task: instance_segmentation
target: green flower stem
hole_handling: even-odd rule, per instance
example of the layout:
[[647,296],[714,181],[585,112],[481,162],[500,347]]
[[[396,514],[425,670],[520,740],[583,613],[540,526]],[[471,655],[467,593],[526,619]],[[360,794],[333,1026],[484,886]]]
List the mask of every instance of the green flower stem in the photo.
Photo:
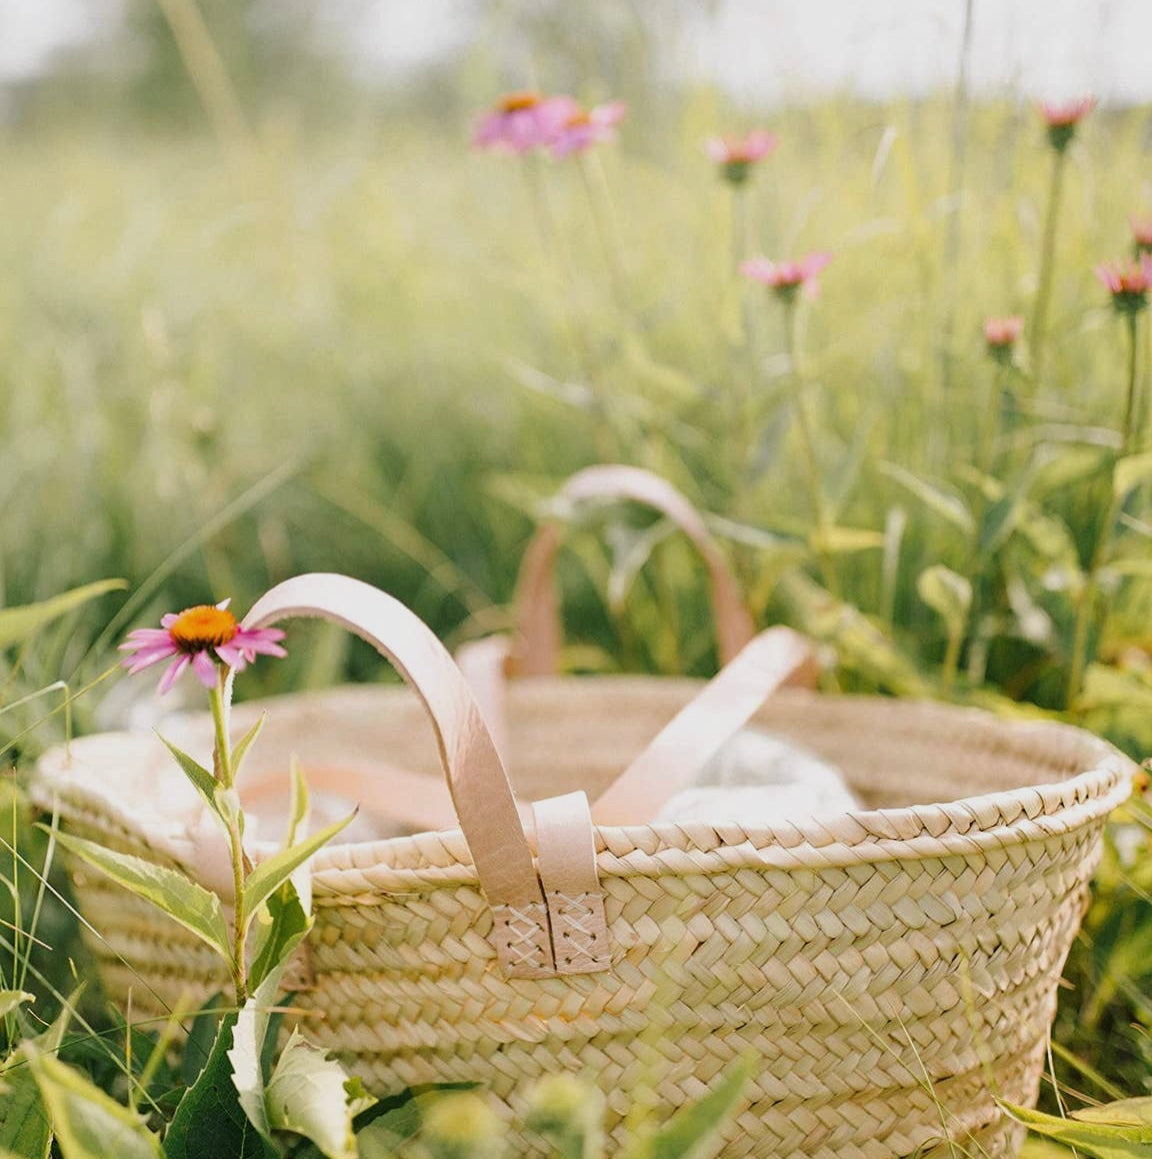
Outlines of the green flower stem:
[[603,167],[596,152],[582,151],[577,156],[578,165],[593,224],[609,275],[613,300],[617,312],[623,316],[627,302],[626,280],[620,255],[621,247],[615,223],[615,217]]
[[[246,912],[244,892],[245,864],[242,829],[237,820],[229,814],[223,817],[228,836],[232,866],[234,891],[233,942],[231,966],[237,1007],[242,1008],[248,998],[248,974],[245,950]],[[218,779],[223,788],[230,791],[234,788],[234,773],[230,740],[228,734],[224,693],[228,669],[220,665],[217,684],[210,692],[211,709],[215,730],[214,762]]]
[[785,321],[786,347],[794,383],[794,405],[812,511],[816,527],[815,552],[825,585],[834,598],[839,599],[839,583],[832,556],[828,548],[829,536],[832,527],[822,488],[815,448],[814,430],[805,395],[804,384],[798,360],[796,334],[797,305],[794,297],[784,301],[786,316]]
[[603,392],[588,342],[576,314],[576,278],[563,246],[547,194],[538,158],[529,156],[521,167],[524,172],[546,259],[559,268],[566,284],[565,298],[567,306],[562,312],[580,375],[591,394],[594,411],[597,451],[605,461],[612,461],[614,440]]
[[1047,329],[1047,318],[1054,275],[1058,224],[1062,198],[1065,161],[1065,150],[1053,150],[1051,174],[1041,254],[1041,258],[1031,331],[1033,377],[1037,385],[1041,381]]
[[1129,312],[1126,316],[1128,339],[1128,380],[1121,448],[1121,456],[1132,454],[1134,438],[1136,433],[1138,371],[1138,325],[1139,315],[1135,312]]

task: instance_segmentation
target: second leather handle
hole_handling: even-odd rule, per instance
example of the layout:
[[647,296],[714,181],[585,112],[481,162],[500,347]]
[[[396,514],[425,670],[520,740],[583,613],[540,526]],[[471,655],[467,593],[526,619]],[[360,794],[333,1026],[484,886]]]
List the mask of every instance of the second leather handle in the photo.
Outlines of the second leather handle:
[[[576,502],[592,500],[631,500],[656,510],[672,521],[694,544],[708,570],[719,657],[722,665],[733,659],[755,634],[754,624],[725,558],[695,507],[668,481],[641,468],[619,465],[592,466],[573,475],[559,491],[556,498]],[[562,528],[553,520],[541,526],[525,553],[517,582],[516,616],[521,638],[511,662],[515,675],[548,675],[558,673],[563,635],[555,576],[555,559],[562,540]]]

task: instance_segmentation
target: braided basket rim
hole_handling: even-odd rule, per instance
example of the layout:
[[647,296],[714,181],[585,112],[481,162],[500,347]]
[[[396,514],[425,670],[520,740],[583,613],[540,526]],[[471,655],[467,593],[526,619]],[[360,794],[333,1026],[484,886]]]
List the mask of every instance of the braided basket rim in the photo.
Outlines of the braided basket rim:
[[[596,828],[599,872],[611,876],[730,872],[742,869],[805,868],[977,854],[981,851],[1055,838],[1105,816],[1129,797],[1135,764],[1110,744],[1077,727],[1056,721],[1004,719],[982,708],[854,694],[832,696],[791,689],[776,696],[751,722],[770,726],[790,713],[818,710],[823,716],[870,719],[875,731],[896,729],[908,744],[940,743],[942,730],[979,751],[981,740],[1024,761],[1045,750],[1076,772],[1056,780],[959,798],[950,802],[857,810],[806,821],[769,824],[664,822]],[[363,898],[366,888],[391,892],[478,885],[470,854],[459,828],[326,846],[312,862],[317,894]],[[578,712],[581,700],[612,690],[612,696],[690,694],[704,684],[696,679],[610,676],[536,678],[513,685],[510,695]],[[57,800],[92,816],[103,814],[117,827],[164,852],[142,829],[130,805],[66,777],[67,762],[42,760],[32,787],[33,801],[48,809]],[[409,696],[403,687],[368,685],[316,693],[294,693],[239,705],[238,715],[273,707],[286,714],[304,704],[313,709],[328,696]]]

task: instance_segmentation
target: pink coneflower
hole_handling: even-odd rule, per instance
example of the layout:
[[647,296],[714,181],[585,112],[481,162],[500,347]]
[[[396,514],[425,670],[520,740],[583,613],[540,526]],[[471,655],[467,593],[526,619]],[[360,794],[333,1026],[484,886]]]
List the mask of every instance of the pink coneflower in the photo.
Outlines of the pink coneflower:
[[614,101],[585,110],[576,107],[567,120],[554,129],[549,143],[554,155],[560,159],[597,143],[615,140],[615,128],[627,113],[626,103],[619,101]]
[[579,107],[571,97],[544,97],[535,92],[523,91],[508,94],[499,101],[496,107],[482,118],[473,137],[473,144],[476,148],[520,154],[532,149],[549,145],[562,125],[579,111]]
[[1096,267],[1094,273],[1110,292],[1114,308],[1120,313],[1132,315],[1139,313],[1146,307],[1149,288],[1152,284],[1152,259],[1144,256],[1137,261],[1103,264]]
[[1137,256],[1152,254],[1152,217],[1130,218],[1134,248]]
[[773,152],[778,144],[778,139],[768,131],[756,130],[741,138],[730,136],[709,139],[705,146],[708,157],[719,166],[722,177],[731,184],[738,185],[746,181],[753,165]]
[[279,643],[285,635],[280,629],[248,629],[241,627],[227,607],[227,601],[216,606],[206,605],[192,607],[178,614],[170,613],[162,617],[160,629],[137,629],[130,633],[119,649],[133,654],[124,659],[124,665],[131,674],[170,658],[176,658],[166,671],[160,683],[160,694],[167,692],[184,670],[190,666],[199,681],[209,689],[216,687],[220,665],[241,671],[260,654],[281,657],[287,655]]
[[799,260],[776,262],[764,257],[751,258],[741,264],[740,271],[748,277],[769,287],[786,302],[791,302],[802,288],[807,298],[814,299],[819,295],[818,275],[832,259],[829,253],[820,252],[807,255]]
[[1072,140],[1079,124],[1096,106],[1097,100],[1093,95],[1062,102],[1045,102],[1041,104],[1041,112],[1046,123],[1050,145],[1058,152],[1064,152]]
[[990,317],[984,321],[983,332],[988,352],[995,360],[1010,363],[1015,345],[1023,333],[1023,318],[1019,316],[1005,316],[1003,317]]

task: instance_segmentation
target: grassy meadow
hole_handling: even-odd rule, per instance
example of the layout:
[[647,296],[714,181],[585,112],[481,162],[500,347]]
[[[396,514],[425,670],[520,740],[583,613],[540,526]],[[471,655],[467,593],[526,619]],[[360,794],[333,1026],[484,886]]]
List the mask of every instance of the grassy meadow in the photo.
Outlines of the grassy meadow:
[[[664,474],[708,512],[744,583],[758,622],[787,621],[815,635],[838,655],[837,688],[952,697],[1014,713],[1061,712],[1108,735],[1139,760],[1152,752],[1152,577],[1147,566],[1152,520],[1141,479],[1121,499],[1097,580],[1108,615],[1087,622],[1084,693],[1068,694],[1078,600],[1108,513],[1128,376],[1126,333],[1092,267],[1131,252],[1130,216],[1152,212],[1149,111],[1101,109],[1087,117],[1067,155],[1042,375],[1028,334],[1007,371],[988,357],[981,326],[988,316],[1033,313],[1053,159],[1037,108],[1023,101],[973,105],[964,123],[950,101],[878,104],[833,100],[751,116],[701,88],[650,127],[634,109],[617,142],[564,161],[480,154],[469,147],[470,120],[382,117],[321,134],[280,120],[228,148],[206,135],[96,127],[7,132],[0,189],[0,595],[5,605],[30,604],[103,577],[127,584],[4,654],[2,733],[21,766],[66,730],[112,725],[154,685],[108,677],[62,712],[57,680],[79,689],[110,671],[122,633],[173,609],[230,596],[241,612],[271,583],[308,569],[346,572],[385,587],[453,643],[504,626],[518,562],[542,503],[568,473],[597,460],[634,463]],[[618,512],[575,535],[564,565],[574,665],[705,674],[716,666],[702,580],[686,547],[635,513]],[[1147,971],[1147,862],[1120,852],[1110,851],[1089,938],[1078,946],[1056,1048],[1061,1076],[1093,1098],[1147,1092],[1152,1008],[1139,986]],[[286,662],[253,669],[244,695],[381,676],[374,654],[308,628]],[[794,360],[778,301],[735,270],[745,256],[791,257],[828,250],[819,299],[800,304]],[[703,153],[708,136],[763,124],[780,142],[737,197]],[[813,417],[815,466],[829,522],[817,544],[813,484],[794,414],[799,392]],[[1152,361],[1142,318],[1135,453],[1151,449],[1144,404]],[[969,585],[969,601],[942,593],[921,577],[939,564]]]

